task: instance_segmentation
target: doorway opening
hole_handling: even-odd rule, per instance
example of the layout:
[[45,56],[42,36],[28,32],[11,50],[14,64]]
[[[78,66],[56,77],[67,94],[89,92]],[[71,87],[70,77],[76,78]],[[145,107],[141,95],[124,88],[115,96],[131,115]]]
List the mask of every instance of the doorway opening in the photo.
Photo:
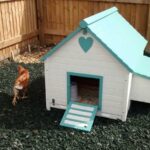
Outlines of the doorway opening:
[[73,73],[67,73],[67,86],[68,104],[71,100],[73,102],[77,102],[85,104],[96,105],[97,105],[99,110],[101,109],[102,105],[102,93],[103,77],[101,76],[91,75],[87,74]]

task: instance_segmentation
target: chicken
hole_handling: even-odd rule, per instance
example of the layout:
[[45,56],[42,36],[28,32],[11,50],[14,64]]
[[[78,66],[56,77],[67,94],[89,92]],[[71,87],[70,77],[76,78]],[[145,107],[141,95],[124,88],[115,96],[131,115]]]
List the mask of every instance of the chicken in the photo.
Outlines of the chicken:
[[18,67],[18,76],[16,80],[15,79],[15,83],[13,89],[14,96],[12,102],[13,105],[15,106],[17,102],[17,100],[19,100],[27,97],[26,96],[28,90],[29,82],[29,78],[30,78],[28,69],[26,69],[20,65]]

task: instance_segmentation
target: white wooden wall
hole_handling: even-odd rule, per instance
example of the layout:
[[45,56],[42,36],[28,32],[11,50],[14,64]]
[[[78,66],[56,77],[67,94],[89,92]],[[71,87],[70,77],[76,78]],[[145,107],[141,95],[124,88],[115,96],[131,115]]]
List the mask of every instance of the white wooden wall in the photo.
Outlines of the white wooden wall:
[[150,103],[150,80],[146,78],[135,75],[134,74],[132,83],[131,96],[131,100],[133,100],[143,102]]
[[56,99],[56,107],[60,107],[65,108],[67,101],[67,72],[72,72],[88,74],[99,75],[104,77],[103,84],[103,94],[102,107],[102,111],[97,113],[97,115],[105,116],[105,117],[117,119],[122,119],[122,118],[126,112],[124,112],[125,107],[125,103],[127,100],[127,92],[129,76],[129,72],[116,59],[95,40],[91,49],[86,53],[83,51],[78,43],[78,37],[83,36],[82,33],[79,33],[71,40],[64,45],[50,57],[45,61],[46,90],[47,109],[50,109],[52,98]]

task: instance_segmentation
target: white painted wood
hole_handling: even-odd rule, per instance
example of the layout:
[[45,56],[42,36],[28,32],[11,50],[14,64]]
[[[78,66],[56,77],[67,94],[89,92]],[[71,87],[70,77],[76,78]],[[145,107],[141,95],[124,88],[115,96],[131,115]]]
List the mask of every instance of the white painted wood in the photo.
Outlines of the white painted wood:
[[78,104],[73,104],[72,103],[71,108],[75,108],[84,110],[89,111],[93,111],[94,109],[94,108],[86,106],[76,105]]
[[135,76],[134,74],[132,83],[131,96],[131,100],[133,100],[143,102],[150,103],[150,80],[136,75]]
[[[123,104],[127,99],[127,89],[128,79],[129,73],[124,66],[105,49],[100,43],[95,40],[91,49],[86,53],[82,50],[78,42],[78,37],[83,36],[82,33],[79,33],[64,45],[50,57],[45,61],[45,64],[47,72],[45,73],[46,79],[46,105],[53,107],[51,102],[53,98],[56,100],[56,104],[60,107],[61,105],[66,106],[67,104],[67,72],[73,72],[87,74],[103,76],[103,90],[102,111],[97,115],[104,114],[110,114],[110,116],[116,116],[112,118],[122,118],[123,112]],[[86,36],[90,36],[89,34]]]
[[129,75],[127,86],[127,90],[125,89],[126,92],[125,93],[126,99],[123,104],[122,106],[123,112],[122,121],[126,121],[127,116],[129,108],[130,102],[130,97],[132,82],[132,76],[133,76],[131,72]]
[[66,118],[69,119],[80,121],[82,121],[86,122],[90,121],[90,118],[78,116],[69,114],[67,114]]
[[106,118],[113,119],[118,120],[116,119],[122,120],[122,116],[120,115],[115,115],[110,113],[106,113],[104,112],[98,111],[96,116],[105,117]]
[[70,109],[69,112],[70,113],[84,116],[88,116],[88,117],[92,115],[92,113],[90,112],[85,112],[81,110],[80,112],[80,110]]
[[87,127],[89,125],[87,124],[75,121],[67,120],[64,121],[65,124],[74,125],[80,127]]
[[49,110],[50,110],[51,106],[51,97],[49,95],[49,91],[48,93],[47,88],[50,89],[48,87],[50,86],[48,81],[49,81],[48,77],[49,73],[48,67],[48,63],[45,62],[44,64],[45,78],[45,82],[46,96],[46,109]]
[[107,113],[115,115],[120,115],[121,117],[122,113],[122,109],[120,105],[120,109],[119,107],[117,108],[114,107],[114,109],[112,106],[108,107],[107,105],[103,105],[102,107],[102,111],[103,113]]
[[55,103],[57,104],[53,105],[51,104],[52,109],[53,108],[65,110],[67,105],[65,104],[66,105],[60,104]]

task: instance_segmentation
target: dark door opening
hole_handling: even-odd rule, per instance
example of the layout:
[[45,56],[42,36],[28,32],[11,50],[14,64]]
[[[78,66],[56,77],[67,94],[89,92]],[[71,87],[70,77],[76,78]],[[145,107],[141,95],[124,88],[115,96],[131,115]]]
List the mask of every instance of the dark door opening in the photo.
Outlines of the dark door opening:
[[103,78],[100,76],[89,75],[74,73],[68,73],[68,100],[70,101],[82,103],[94,105],[98,105],[98,109],[101,109],[102,95],[102,90]]
[[[99,89],[99,80],[97,79],[89,78],[81,77],[71,76],[71,86],[72,86],[77,89],[73,90],[72,88],[71,96],[71,100],[83,103],[91,104],[96,105],[98,105],[98,101]],[[73,97],[73,95],[77,95],[77,97]],[[74,92],[77,92],[77,94],[72,93]]]

